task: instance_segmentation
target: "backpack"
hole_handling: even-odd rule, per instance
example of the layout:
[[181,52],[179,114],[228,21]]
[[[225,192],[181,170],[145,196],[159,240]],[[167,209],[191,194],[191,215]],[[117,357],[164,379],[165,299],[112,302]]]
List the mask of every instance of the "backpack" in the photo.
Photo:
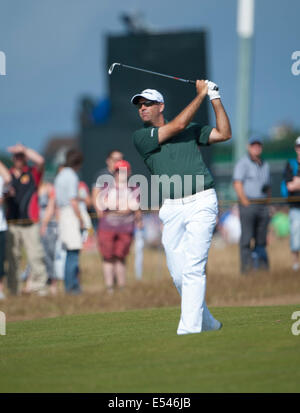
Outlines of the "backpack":
[[[298,171],[298,163],[297,159],[291,159],[288,161],[291,168],[293,172],[293,176],[296,176]],[[286,198],[287,197],[289,196],[289,192],[287,188],[285,180],[283,180],[282,179],[280,188],[281,196]]]

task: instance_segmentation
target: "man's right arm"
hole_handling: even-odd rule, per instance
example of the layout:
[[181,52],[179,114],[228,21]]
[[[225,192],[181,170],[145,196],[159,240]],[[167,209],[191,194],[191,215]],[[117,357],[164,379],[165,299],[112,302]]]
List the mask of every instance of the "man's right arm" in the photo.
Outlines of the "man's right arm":
[[250,201],[249,200],[245,194],[242,181],[236,180],[235,180],[233,184],[235,190],[238,198],[241,204],[246,207],[250,205]]
[[241,159],[236,165],[234,169],[233,178],[233,186],[237,195],[238,199],[242,205],[246,207],[250,205],[250,202],[244,191],[243,181],[245,177],[246,172],[245,165],[243,161],[243,159]]
[[39,170],[42,170],[44,166],[45,161],[43,156],[41,155],[36,151],[30,148],[26,147],[22,144],[16,144],[16,145],[9,147],[8,147],[7,151],[13,154],[18,153],[23,153],[27,158],[29,160],[33,162]]
[[80,227],[83,228],[84,228],[84,224],[82,216],[80,211],[78,198],[73,198],[70,200],[70,204],[72,207],[74,212],[78,219],[80,223]]
[[160,144],[166,141],[172,137],[183,131],[189,124],[192,120],[195,115],[208,92],[208,87],[204,80],[197,80],[196,85],[197,95],[187,107],[177,116],[171,121],[165,125],[159,127],[158,132],[158,141]]

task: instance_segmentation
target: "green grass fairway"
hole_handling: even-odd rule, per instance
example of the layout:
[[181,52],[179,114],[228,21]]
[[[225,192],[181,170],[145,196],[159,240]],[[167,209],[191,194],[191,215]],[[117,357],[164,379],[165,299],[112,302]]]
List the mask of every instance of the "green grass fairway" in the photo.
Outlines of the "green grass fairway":
[[221,331],[183,336],[177,336],[176,331],[179,315],[179,308],[165,308],[114,313],[104,313],[7,323],[7,336],[0,336],[0,392],[205,392],[300,392],[300,335],[294,337],[291,332],[292,321],[291,314],[295,311],[300,310],[300,306],[279,306],[275,307],[247,307],[213,308],[212,313],[224,323]]

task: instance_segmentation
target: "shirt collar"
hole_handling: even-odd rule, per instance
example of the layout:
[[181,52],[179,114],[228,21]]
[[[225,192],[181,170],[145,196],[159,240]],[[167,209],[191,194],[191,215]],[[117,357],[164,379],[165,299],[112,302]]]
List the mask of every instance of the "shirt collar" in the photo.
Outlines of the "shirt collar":
[[[155,126],[145,123],[143,123],[144,128],[154,127],[155,129]],[[164,119],[165,123],[166,124],[170,122],[166,119]]]
[[249,153],[247,153],[248,158],[251,162],[260,166],[262,166],[264,163],[264,161],[261,157],[259,162],[258,160],[258,162],[252,159]]

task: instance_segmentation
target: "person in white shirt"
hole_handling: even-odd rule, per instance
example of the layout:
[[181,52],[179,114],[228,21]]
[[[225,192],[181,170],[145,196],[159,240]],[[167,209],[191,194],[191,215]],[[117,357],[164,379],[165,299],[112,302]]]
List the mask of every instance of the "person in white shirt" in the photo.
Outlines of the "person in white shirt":
[[3,300],[5,298],[4,289],[4,283],[3,281],[5,273],[4,271],[5,251],[5,244],[6,238],[7,224],[4,212],[3,204],[4,196],[4,192],[5,186],[9,184],[11,180],[11,176],[8,170],[0,160],[0,300]]
[[56,205],[58,209],[58,235],[66,252],[66,260],[64,277],[65,289],[66,293],[71,294],[80,294],[81,290],[79,278],[79,256],[82,245],[82,239],[81,230],[84,229],[84,222],[80,212],[79,203],[78,187],[79,181],[77,173],[82,165],[83,159],[81,152],[75,149],[70,149],[66,155],[66,162],[65,166],[58,174],[55,179]]

